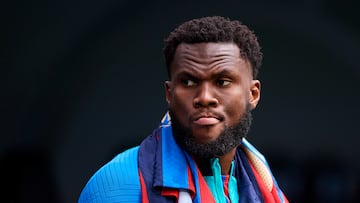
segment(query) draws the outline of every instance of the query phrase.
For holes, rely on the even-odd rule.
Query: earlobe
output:
[[[250,91],[250,101],[249,101],[251,108],[251,110],[255,109],[260,99],[261,85],[261,84],[259,80],[254,80],[251,82]]]
[[[169,104],[167,105],[170,105],[170,101],[171,89],[171,82],[169,81],[165,81],[165,85],[164,83],[165,89],[165,95],[166,99],[165,97],[167,103]]]

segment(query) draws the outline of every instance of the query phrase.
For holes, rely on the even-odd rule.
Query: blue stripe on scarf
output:
[[[167,187],[176,188],[188,189],[189,187],[188,179],[187,174],[188,174],[187,167],[187,162],[184,153],[176,143],[172,135],[172,130],[171,126],[162,128],[161,138],[162,140],[162,166],[163,186]]]
[[[201,197],[200,190],[199,179],[197,169],[196,163],[194,161],[186,152],[185,154],[188,161],[193,178],[195,180],[194,184],[196,193],[195,192],[195,196],[193,200],[193,203],[200,203],[200,195]]]
[[[235,157],[235,176],[237,180],[239,195],[239,202],[264,203],[262,202],[264,202],[258,185],[255,177],[253,173],[249,162],[246,157],[245,153],[242,151],[240,147],[239,147],[236,152]]]

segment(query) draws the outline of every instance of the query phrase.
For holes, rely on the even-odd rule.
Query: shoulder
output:
[[[138,153],[139,147],[134,147],[123,152],[119,154],[115,157],[109,162],[97,171],[90,179],[83,190],[79,198],[79,202],[119,202],[120,199],[122,203],[123,202],[140,202],[141,198],[141,194],[140,183],[138,172]]]

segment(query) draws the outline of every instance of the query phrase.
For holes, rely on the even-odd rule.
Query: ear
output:
[[[171,81],[165,81],[164,87],[165,85],[165,93],[166,101],[168,104],[168,105],[170,104],[171,96]]]
[[[249,101],[251,109],[251,110],[255,109],[260,99],[261,85],[260,81],[258,80],[252,80],[250,86],[250,97]]]

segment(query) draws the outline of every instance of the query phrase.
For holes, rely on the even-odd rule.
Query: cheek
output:
[[[224,109],[227,114],[230,118],[230,119],[235,120],[237,121],[243,114],[246,110],[246,106],[248,102],[248,98],[246,94],[244,94],[244,91],[237,91],[232,93],[226,94],[228,95],[223,97],[228,99],[224,99],[223,102]],[[231,97],[229,96],[230,94],[231,96]]]
[[[173,111],[177,111],[179,113],[186,113],[186,112],[190,107],[192,104],[192,100],[190,96],[184,91],[183,91],[180,89],[174,89],[172,96],[171,94],[171,98],[170,107],[171,107]]]

